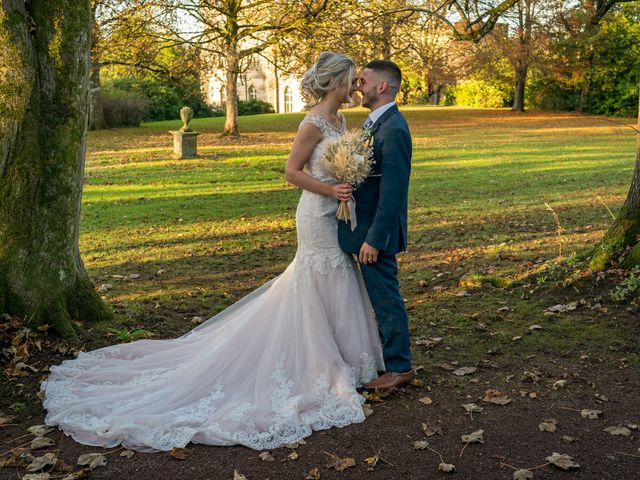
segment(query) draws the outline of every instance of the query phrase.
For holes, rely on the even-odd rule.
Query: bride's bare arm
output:
[[[322,139],[322,135],[318,128],[310,124],[307,124],[302,126],[296,135],[285,169],[285,177],[287,181],[305,190],[324,195],[334,197],[339,200],[348,200],[352,192],[352,187],[347,184],[341,184],[333,185],[317,180],[302,170],[310,158],[316,146]]]

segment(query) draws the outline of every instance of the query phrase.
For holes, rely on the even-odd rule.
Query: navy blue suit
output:
[[[407,313],[399,289],[396,254],[407,249],[407,226],[408,194],[412,149],[411,136],[406,121],[395,104],[387,110],[372,126],[374,154],[374,163],[371,174],[353,194],[356,201],[357,228],[352,232],[350,223],[339,221],[338,235],[341,248],[347,253],[357,255],[364,242],[379,250],[378,261],[372,264],[360,264],[365,284],[376,315],[386,368],[393,372],[407,372],[412,368]]]

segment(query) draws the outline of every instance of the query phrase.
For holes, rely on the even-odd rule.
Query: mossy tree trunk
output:
[[[610,227],[602,240],[595,248],[590,263],[591,270],[603,270],[615,260],[629,249],[622,264],[626,269],[640,264],[640,133],[637,137],[635,164],[631,185],[626,199],[614,222]],[[638,124],[640,130],[640,110],[639,108]]]
[[[0,238],[0,310],[22,317],[31,325],[50,324],[62,335],[74,335],[73,319],[92,321],[111,317],[110,311],[100,299],[88,278],[79,254],[78,237],[87,126],[91,13],[90,0],[3,0],[0,15],[0,69],[4,74],[0,76]]]

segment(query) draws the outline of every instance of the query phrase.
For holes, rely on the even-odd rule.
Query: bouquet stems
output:
[[[336,214],[336,218],[339,220],[343,220],[346,222],[350,220],[350,214],[347,202],[343,201],[341,201],[337,211]]]

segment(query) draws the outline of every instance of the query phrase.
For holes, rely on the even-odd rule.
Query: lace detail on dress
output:
[[[341,122],[341,127],[337,128],[329,122],[321,115],[313,113],[309,113],[304,117],[299,126],[298,129],[307,124],[311,124],[317,127],[321,132],[324,138],[328,138],[343,133],[346,129],[346,123],[344,115],[339,111],[339,115]]]
[[[226,417],[237,425],[234,431],[224,430],[217,422],[207,425],[208,421],[216,416],[217,406],[225,396],[222,380],[218,379],[214,388],[209,395],[190,404],[172,411],[170,422],[155,426],[141,417],[141,425],[135,427],[137,445],[141,442],[152,449],[166,451],[176,447],[183,447],[193,440],[203,443],[218,445],[242,444],[258,450],[272,449],[288,443],[293,443],[310,435],[312,431],[344,426],[364,421],[365,417],[362,407],[365,401],[354,388],[375,378],[375,359],[366,352],[360,355],[362,362],[359,368],[351,368],[345,365],[339,375],[337,384],[331,384],[325,374],[320,374],[313,385],[312,392],[318,406],[308,413],[300,414],[301,395],[293,393],[294,383],[287,375],[282,358],[277,364],[271,377],[274,382],[270,397],[273,422],[265,431],[257,426],[256,406],[248,402],[238,403]],[[72,414],[59,421],[47,417],[48,424],[58,425],[73,436],[78,433],[89,432],[94,435],[118,437],[124,433],[118,430],[117,411],[122,405],[104,405],[94,413]],[[63,369],[58,368],[52,371],[50,379],[42,385],[47,392],[46,408],[52,412],[65,408],[60,403],[62,397],[54,396],[54,391],[71,386],[75,375],[59,378]],[[80,368],[65,368],[65,373],[80,375],[84,370]],[[67,400],[80,400],[70,392]],[[156,380],[150,375],[148,387]],[[139,375],[136,381],[141,381]]]

